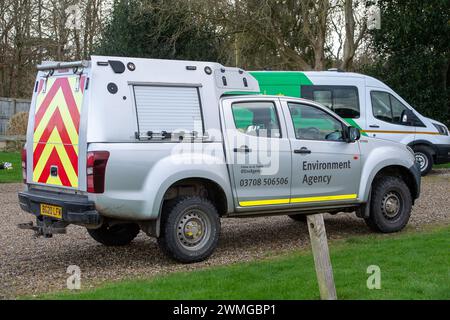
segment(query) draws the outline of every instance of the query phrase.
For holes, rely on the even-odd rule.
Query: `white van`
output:
[[[450,138],[448,128],[440,122],[424,117],[389,87],[377,79],[362,74],[343,72],[336,70],[321,72],[259,71],[250,73],[258,80],[262,93],[306,98],[321,103],[332,110],[343,118],[350,124],[360,129],[362,135],[401,142],[411,147],[415,152],[416,160],[420,165],[422,175],[426,175],[431,169],[434,164],[450,163]]]

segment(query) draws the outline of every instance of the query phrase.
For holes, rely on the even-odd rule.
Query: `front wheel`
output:
[[[375,231],[385,233],[390,233],[400,231],[405,227],[409,220],[412,208],[412,197],[409,189],[403,180],[397,177],[386,176],[377,180],[374,184],[372,192],[370,207],[370,216],[364,220],[370,228]]]
[[[207,199],[195,196],[181,197],[167,203],[163,209],[161,224],[161,234],[158,239],[158,243],[163,252],[175,260],[186,263],[198,262],[206,259],[212,254],[218,243],[220,231],[220,220],[218,212],[212,203]]]
[[[421,174],[423,176],[427,175],[432,169],[433,163],[433,151],[428,147],[423,145],[419,145],[419,146],[414,147],[415,157],[416,162],[418,163],[420,168]]]

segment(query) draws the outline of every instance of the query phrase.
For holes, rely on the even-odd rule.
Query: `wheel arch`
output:
[[[417,198],[420,191],[420,186],[417,185],[416,180],[414,175],[409,168],[399,165],[390,165],[380,169],[374,176],[370,184],[371,188],[377,180],[384,176],[395,176],[401,178],[406,184],[411,193],[411,198],[412,196],[413,202]]]
[[[408,142],[408,146],[414,149],[414,147],[416,147],[420,145],[426,146],[430,148],[432,150],[433,154],[432,154],[434,158],[436,155],[436,150],[434,145],[432,142],[425,140],[415,140],[409,143]]]
[[[216,207],[220,217],[227,214],[229,209],[228,198],[224,188],[217,182],[211,179],[203,177],[189,177],[181,179],[174,182],[168,187],[166,189],[163,195],[160,211],[165,202],[180,196],[200,196],[209,199]]]

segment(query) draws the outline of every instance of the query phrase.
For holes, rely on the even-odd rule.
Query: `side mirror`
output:
[[[408,109],[406,110],[404,110],[401,115],[401,124],[406,125],[414,125],[418,120],[417,116],[414,113],[414,112]]]
[[[359,129],[351,126],[347,128],[347,141],[350,143],[354,142],[360,139],[361,136],[360,131]]]

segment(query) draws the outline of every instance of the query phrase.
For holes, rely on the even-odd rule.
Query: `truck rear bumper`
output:
[[[34,215],[39,218],[40,217],[50,218],[49,217],[41,215],[41,204],[45,204],[60,207],[62,208],[62,219],[49,218],[65,222],[69,224],[90,225],[99,225],[102,221],[101,215],[95,210],[95,206],[93,202],[88,200],[87,196],[67,194],[55,192],[32,190],[19,192],[18,196],[21,209]]]

